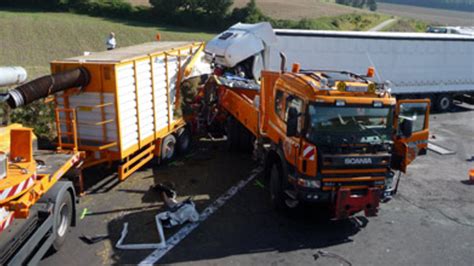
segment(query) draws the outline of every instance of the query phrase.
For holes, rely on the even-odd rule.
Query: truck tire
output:
[[[227,147],[229,151],[238,151],[240,146],[239,127],[239,125],[237,121],[232,117],[230,117],[227,121],[226,125],[227,143]]]
[[[177,134],[176,139],[177,139],[176,148],[178,154],[185,154],[190,151],[192,140],[192,138],[190,129],[188,127],[184,127],[182,131]]]
[[[441,94],[436,97],[435,107],[436,111],[441,112],[445,112],[449,111],[452,107],[453,101],[452,96],[448,94]]]
[[[239,133],[238,135],[240,139],[239,140],[240,145],[239,147],[240,151],[247,153],[248,153],[252,152],[253,148],[253,137],[251,133],[246,127],[239,123]]]
[[[60,200],[57,202],[58,206],[58,210],[54,214],[54,220],[56,225],[56,229],[54,231],[55,239],[51,247],[52,251],[59,251],[65,240],[68,231],[71,225],[73,212],[73,204],[70,193],[63,193]]]
[[[281,165],[277,162],[273,162],[271,167],[270,170],[270,199],[273,206],[276,210],[282,211],[288,209],[287,205],[285,203],[285,199],[283,181]]]

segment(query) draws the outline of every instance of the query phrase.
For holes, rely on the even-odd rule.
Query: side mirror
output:
[[[399,128],[403,138],[408,138],[412,136],[413,126],[413,121],[409,119],[405,119],[399,124]]]
[[[297,135],[298,119],[298,112],[296,108],[292,107],[290,107],[288,111],[287,124],[287,130],[286,135],[289,137],[295,136]]]

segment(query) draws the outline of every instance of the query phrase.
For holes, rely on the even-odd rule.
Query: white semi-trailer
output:
[[[381,83],[388,81],[393,94],[403,98],[422,98],[429,97],[438,111],[445,111],[451,108],[453,97],[457,95],[469,95],[474,96],[474,36],[450,34],[372,32],[324,31],[302,30],[272,30],[268,23],[261,23],[253,25],[237,24],[208,43],[205,50],[208,55],[214,55],[216,62],[228,67],[234,67],[239,56],[253,55],[253,74],[262,69],[279,70],[281,61],[280,52],[285,53],[288,64],[299,62],[302,69],[327,70],[337,69],[357,73],[364,73],[369,65],[375,67],[375,80]],[[236,50],[233,44],[243,42],[253,43],[244,50],[240,44]],[[272,31],[275,37],[271,36]]]

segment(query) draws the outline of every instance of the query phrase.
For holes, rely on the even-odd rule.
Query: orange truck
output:
[[[49,249],[58,250],[64,241],[70,226],[76,223],[76,188],[75,183],[79,183],[80,173],[79,168],[83,159],[83,153],[76,151],[62,151],[38,150],[35,145],[36,139],[31,129],[18,124],[0,125],[0,265],[36,265]],[[23,68],[0,67],[0,86],[6,86],[21,82],[26,79],[26,73]],[[0,103],[6,99],[5,95],[1,95]]]
[[[260,83],[226,74],[227,70],[215,63],[215,74],[205,86],[207,111],[216,113],[207,117],[219,118],[225,130],[230,149],[253,150],[256,157],[264,164],[265,176],[268,180],[271,200],[277,209],[293,208],[301,202],[323,203],[330,206],[336,219],[343,219],[363,210],[367,216],[376,215],[380,201],[396,192],[399,179],[394,171],[405,172],[408,164],[418,155],[425,154],[427,149],[429,110],[429,100],[410,100],[396,101],[385,88],[369,80],[375,70],[370,67],[367,76],[340,71],[299,70],[299,65],[294,64],[291,72],[285,72],[283,66],[280,72],[261,71]],[[220,123],[215,119],[207,124]]]
[[[35,146],[36,139],[31,129],[16,124],[6,125],[0,124],[0,265],[36,264],[50,248],[58,250],[63,242],[70,226],[76,223],[76,195],[83,192],[82,170],[99,164],[117,165],[118,178],[121,182],[154,158],[160,161],[172,160],[176,153],[188,151],[191,139],[190,131],[179,111],[179,87],[182,80],[192,74],[195,62],[199,61],[203,44],[190,42],[151,42],[102,52],[88,53],[82,56],[53,61],[51,65],[52,74],[25,83],[26,71],[20,67],[0,67],[0,86],[20,85],[0,95],[1,112],[7,104],[13,109],[40,100],[54,103],[57,134],[57,150],[38,150]]]

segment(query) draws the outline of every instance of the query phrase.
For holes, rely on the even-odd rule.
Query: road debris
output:
[[[81,220],[85,218],[85,217],[88,213],[88,209],[86,208],[84,208],[81,214],[80,219]]]
[[[101,241],[109,238],[109,235],[105,234],[102,234],[93,236],[85,235],[84,234],[79,238],[82,240],[86,243],[89,244],[93,244],[97,243]]]
[[[182,166],[184,165],[184,162],[180,161],[172,161],[174,162],[171,162],[167,165],[173,166],[177,166],[175,167]]]
[[[316,260],[320,258],[320,257],[324,257],[336,259],[342,263],[343,263],[349,266],[352,266],[352,263],[343,257],[337,254],[329,252],[322,250],[318,250],[316,254],[313,255],[313,258]]]
[[[255,185],[263,189],[266,187],[258,180],[255,180],[254,186]]]
[[[177,192],[166,185],[160,183],[155,186],[155,190],[159,192],[162,199],[165,202],[167,211],[159,213],[154,217],[161,242],[157,243],[131,244],[122,244],[128,232],[128,223],[124,223],[124,224],[121,236],[116,245],[117,248],[122,249],[136,250],[139,249],[161,249],[166,248],[166,239],[164,233],[163,226],[166,228],[170,228],[174,226],[183,224],[187,222],[197,222],[199,219],[199,213],[196,211],[194,202],[189,198],[181,202],[176,201]]]
[[[263,170],[259,168],[255,168],[252,172],[250,176],[246,179],[241,181],[237,184],[229,189],[214,202],[201,212],[198,222],[188,224],[182,228],[169,239],[166,243],[166,248],[162,249],[157,249],[147,257],[138,264],[141,265],[151,265],[157,263],[164,255],[178,244],[185,238],[204,221],[221,207],[231,198],[250,182],[258,176]]]
[[[452,155],[456,153],[456,152],[440,146],[431,142],[429,142],[428,145],[428,149],[432,151],[441,155]]]

